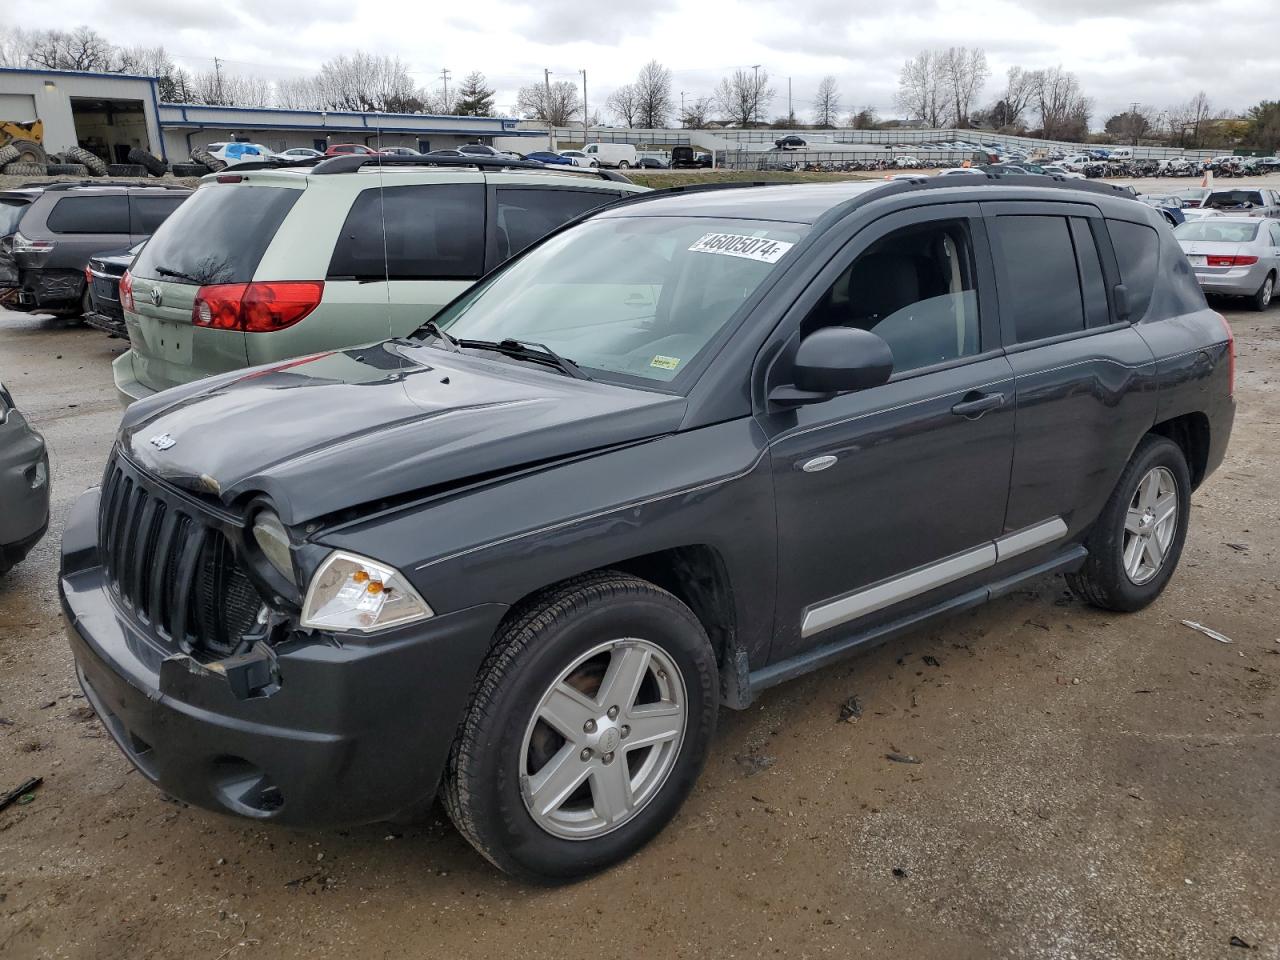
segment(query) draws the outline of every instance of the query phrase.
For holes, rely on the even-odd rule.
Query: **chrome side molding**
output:
[[[1051,543],[1065,535],[1068,528],[1061,517],[1055,517],[969,550],[915,569],[897,577],[843,596],[812,606],[805,611],[801,626],[801,636],[805,638],[867,615],[991,567],[1002,561]]]

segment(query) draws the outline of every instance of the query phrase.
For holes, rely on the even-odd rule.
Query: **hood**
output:
[[[164,392],[128,407],[119,440],[135,463],[175,484],[230,504],[250,492],[266,493],[289,526],[339,510],[675,431],[687,405],[682,397],[567,377],[542,365],[450,353],[443,349],[403,340],[334,352],[212,378]]]

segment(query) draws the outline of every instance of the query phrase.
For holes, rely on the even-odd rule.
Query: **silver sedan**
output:
[[[1182,223],[1174,232],[1195,273],[1198,282],[1206,293],[1248,297],[1256,310],[1264,310],[1270,304],[1280,272],[1280,222],[1261,218],[1221,216]]]

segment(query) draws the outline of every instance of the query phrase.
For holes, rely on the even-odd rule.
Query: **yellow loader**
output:
[[[48,160],[43,145],[43,123],[40,119],[28,123],[0,120],[0,159],[0,166],[12,163],[46,164]],[[17,154],[10,155],[14,149]]]

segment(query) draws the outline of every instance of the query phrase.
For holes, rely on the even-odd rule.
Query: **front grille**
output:
[[[142,624],[152,629],[161,638],[192,650],[222,657],[235,651],[243,635],[253,627],[264,602],[238,563],[227,537],[185,502],[144,481],[133,469],[114,457],[107,469],[101,496],[98,544],[108,580],[124,607]]]

